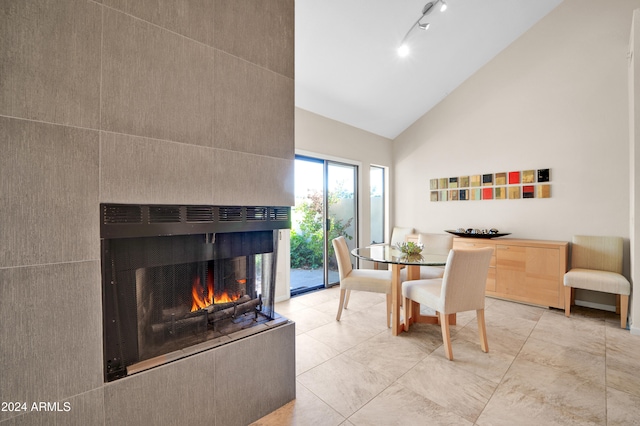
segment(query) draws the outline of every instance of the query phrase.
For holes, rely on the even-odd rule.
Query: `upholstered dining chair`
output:
[[[449,251],[453,248],[453,240],[454,236],[450,234],[426,233],[418,233],[417,242],[423,245],[423,253],[434,254],[448,255]],[[426,279],[441,278],[444,273],[444,267],[440,266],[420,266],[420,279]],[[401,269],[400,276],[401,281],[407,281],[407,273],[406,269]]]
[[[570,317],[570,308],[574,300],[574,289],[578,288],[616,294],[617,313],[620,313],[620,320],[621,328],[626,328],[630,292],[631,286],[628,280],[622,275],[623,261],[623,241],[622,237],[598,236],[587,236],[579,235],[573,237],[571,248],[571,269],[564,275],[565,297],[565,316]]]
[[[411,301],[430,307],[438,313],[446,356],[449,360],[453,360],[452,348],[449,327],[451,314],[473,310],[476,311],[481,348],[484,352],[488,352],[488,346],[484,316],[485,298],[485,286],[493,250],[493,248],[489,248],[462,250],[453,248],[449,253],[442,278],[405,281],[402,285],[402,293],[404,298],[405,314],[409,318],[412,314],[411,309],[412,305]]]
[[[336,320],[340,321],[342,311],[347,308],[348,303],[351,290],[364,291],[386,294],[387,320],[387,327],[390,327],[391,305],[391,282],[392,278],[391,271],[387,270],[359,269],[353,269],[350,257],[349,250],[343,235],[332,240],[339,271],[340,283],[340,287],[339,306]]]

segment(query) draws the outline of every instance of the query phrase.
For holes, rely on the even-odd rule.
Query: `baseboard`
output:
[[[615,313],[616,311],[616,307],[611,305],[606,304],[602,304],[591,302],[579,300],[575,300],[575,305],[585,307],[601,310],[613,312]]]
[[[630,331],[630,334],[640,336],[640,328],[635,327],[631,326],[629,327]]]

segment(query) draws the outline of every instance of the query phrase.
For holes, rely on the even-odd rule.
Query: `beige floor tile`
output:
[[[640,375],[638,372],[640,348],[640,337],[636,336],[631,336],[627,330],[623,330],[619,328],[606,328],[606,340],[607,354],[606,358],[607,386],[629,393],[640,398]]]
[[[457,415],[448,411],[439,405],[396,383],[392,385],[349,418],[349,421],[355,425],[383,425],[387,426],[400,425],[406,426],[443,425],[453,426],[457,425],[464,426],[471,426],[472,423]]]
[[[343,352],[370,338],[380,332],[374,328],[370,328],[363,324],[351,324],[333,319],[330,323],[312,330],[308,332],[308,335],[324,343],[340,352]]]
[[[576,348],[598,355],[603,355],[605,352],[605,333],[604,322],[597,322],[580,318],[568,317],[562,317],[552,313],[545,312],[536,325],[535,329],[531,332],[531,337],[569,347]]]
[[[367,403],[392,383],[393,380],[344,355],[340,355],[298,376],[299,382],[343,416],[348,417]]]
[[[552,368],[598,386],[605,387],[605,360],[604,355],[596,355],[583,350],[541,340],[531,337],[526,343],[518,356],[518,361],[529,361],[543,366]]]
[[[486,324],[488,345],[490,352],[497,351],[503,354],[513,355],[514,358],[520,351],[527,339],[527,336],[519,333],[513,332],[504,327],[498,327],[494,324]],[[452,339],[463,339],[479,345],[479,335],[478,331],[477,320],[470,322],[467,326],[460,330]]]
[[[383,332],[369,339],[350,349],[343,354],[394,380],[403,375],[428,355],[428,352],[422,350],[412,343],[394,336],[390,332]]]
[[[607,426],[623,426],[636,425],[640,423],[640,397],[638,396],[629,394],[612,388],[607,388]]]
[[[311,337],[307,334],[296,335],[296,376],[321,364],[338,355],[339,355],[339,351]]]
[[[513,354],[502,352],[499,347],[494,347],[489,343],[489,351],[486,353],[482,351],[477,333],[475,341],[466,340],[461,338],[459,332],[452,340],[452,349],[454,361],[457,368],[463,369],[485,379],[490,380],[496,384],[500,382],[511,365],[515,357]],[[433,352],[432,356],[440,356],[445,358],[444,345]]]
[[[494,394],[475,424],[479,426],[554,426],[605,426],[603,419],[596,422],[586,420],[581,416],[575,416],[563,410],[558,406],[550,404],[542,398],[505,387],[499,387]]]
[[[252,424],[252,426],[306,426],[310,425],[323,426],[334,426],[343,424],[345,418],[338,413],[298,382],[296,390],[296,399]]]
[[[561,368],[551,367],[518,358],[511,367],[484,412],[494,414],[496,410],[504,409],[509,405],[514,405],[509,409],[527,417],[538,415],[541,410],[555,413],[550,418],[557,419],[562,425],[562,421],[571,422],[580,420],[585,423],[605,424],[606,418],[606,407],[605,386],[565,371]],[[485,421],[493,417],[486,416]]]
[[[292,312],[284,316],[296,323],[296,332],[297,334],[306,332],[317,328],[332,322],[336,320],[330,316],[311,308],[306,309]]]
[[[455,361],[450,361],[443,357],[439,356],[434,353],[418,364],[406,374],[400,378],[397,382],[424,397],[429,399],[450,411],[459,415],[472,422],[479,416],[497,386],[495,383],[460,368]]]

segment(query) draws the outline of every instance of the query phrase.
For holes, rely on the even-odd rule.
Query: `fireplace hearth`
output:
[[[290,207],[171,206],[102,204],[101,208],[104,362],[104,378],[108,382],[230,342],[287,323],[274,312],[275,274],[277,253],[278,229],[290,228]]]

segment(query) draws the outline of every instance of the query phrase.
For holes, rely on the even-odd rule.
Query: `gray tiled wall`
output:
[[[193,368],[201,374],[214,374],[208,354],[192,357],[173,367],[105,385],[102,378],[102,333],[99,216],[99,202],[255,205],[293,205],[294,112],[293,47],[294,0],[141,0],[137,1],[113,0],[4,0],[0,5],[0,303],[3,325],[0,329],[0,401],[70,401],[72,413],[0,413],[0,423],[21,424],[81,423],[90,418],[93,424],[114,424],[117,419],[103,417],[113,403],[123,400],[115,392],[121,387],[149,387],[159,394],[145,400],[149,409],[167,410],[151,400],[163,401],[162,388],[175,384],[185,393],[182,376]],[[284,375],[278,382],[288,389],[271,399],[263,399],[259,411],[292,398],[288,374],[295,374],[276,362]],[[285,344],[278,348],[280,359],[292,359],[292,348]],[[179,410],[190,405],[186,400],[177,405]]]

